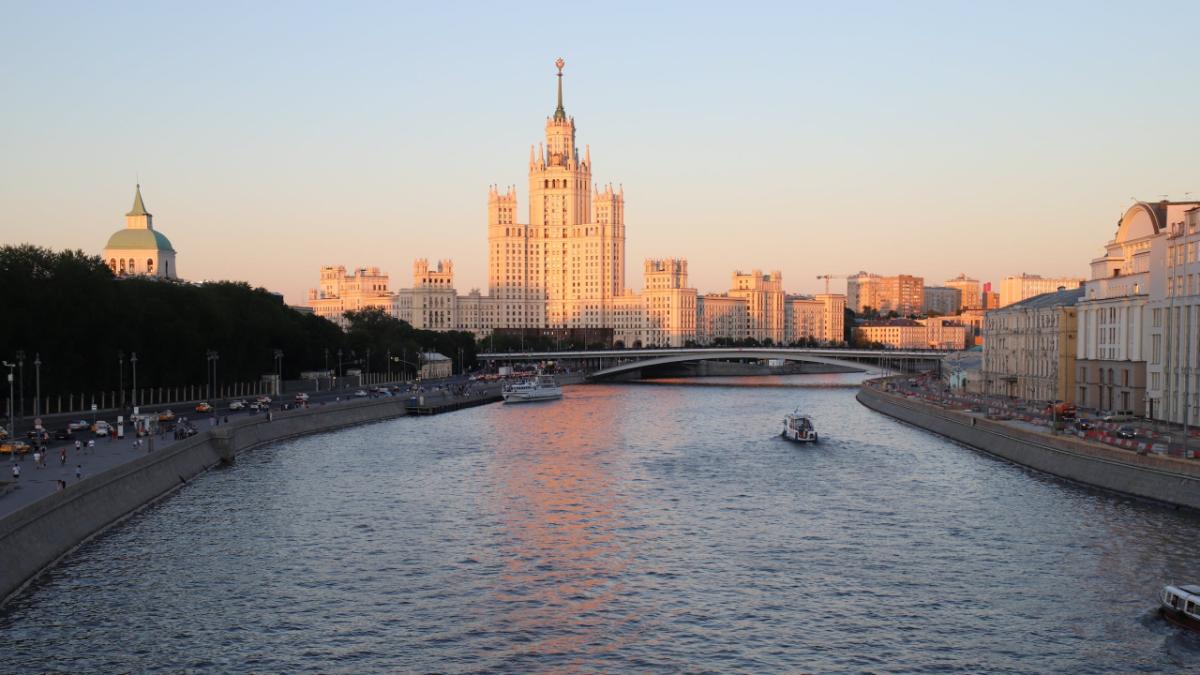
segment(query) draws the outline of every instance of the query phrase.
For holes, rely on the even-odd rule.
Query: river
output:
[[[1075,486],[1019,468],[868,411],[854,401],[856,375],[834,375],[571,387],[562,402],[482,407],[434,417],[402,419],[279,443],[239,457],[235,465],[204,474],[174,495],[86,545],[0,613],[0,654],[6,672],[251,671],[255,672],[692,671],[891,671],[1122,672],[1200,668],[1200,638],[1157,617],[1156,594],[1163,583],[1200,581],[1200,517]],[[814,416],[823,443],[812,448],[779,440],[782,415],[798,406]]]

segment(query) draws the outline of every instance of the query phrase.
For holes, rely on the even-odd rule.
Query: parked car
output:
[[[263,405],[268,405],[273,401],[270,397],[266,395],[261,395],[256,398],[256,402]]]
[[[1125,425],[1118,428],[1116,434],[1118,438],[1125,439],[1135,439],[1139,437],[1138,431],[1132,426]]]
[[[1131,411],[1118,411],[1105,415],[1102,419],[1106,422],[1126,422],[1135,419]]]
[[[205,402],[201,402],[195,406],[195,412],[200,413],[210,413],[213,411],[213,407],[209,403]]]
[[[1090,419],[1079,419],[1076,423],[1077,428],[1084,431],[1093,430],[1095,427],[1095,421]]]
[[[228,406],[229,410],[233,411],[242,410],[247,407],[247,402],[240,400],[235,400],[230,402]]]
[[[67,428],[73,431],[80,431],[85,430],[91,428],[92,424],[84,420],[77,420],[68,422]]]
[[[20,440],[13,440],[0,443],[0,454],[5,454],[14,455],[19,454],[23,455],[30,452],[31,447],[27,442]]]
[[[0,440],[3,440],[8,438],[8,433],[6,429],[2,426],[0,426]]]

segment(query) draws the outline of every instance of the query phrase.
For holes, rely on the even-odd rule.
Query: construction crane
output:
[[[829,283],[830,279],[844,279],[848,277],[845,275],[837,275],[826,274],[822,275],[819,275],[815,278],[819,279],[823,279],[825,283],[825,294],[829,295]]]

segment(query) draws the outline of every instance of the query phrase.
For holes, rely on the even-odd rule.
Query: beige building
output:
[[[984,393],[1045,402],[1056,400],[1076,402],[1075,359],[1077,347],[1077,303],[1083,295],[1083,290],[1078,288],[1039,295],[1002,308],[987,312],[984,318],[984,342],[982,380]]]
[[[923,349],[960,350],[966,348],[966,328],[949,320],[941,318],[917,320],[899,318],[889,320],[867,321],[855,327],[855,333],[859,340],[882,344],[888,347],[899,349]]]
[[[393,295],[388,291],[389,278],[387,274],[381,273],[378,267],[360,268],[348,275],[345,266],[323,266],[320,270],[320,287],[309,291],[308,304],[316,315],[328,319],[345,328],[344,313],[352,311],[356,311],[368,308],[378,308],[392,313]]]
[[[454,330],[470,330],[463,327],[463,314],[459,306],[459,299],[453,283],[453,262],[449,259],[438,261],[436,267],[431,267],[427,259],[419,259],[414,262],[412,288],[398,290],[393,296],[389,312],[392,316],[407,322],[416,329],[445,331]]]
[[[126,215],[126,227],[111,235],[101,255],[115,276],[145,276],[163,278],[178,278],[176,263],[176,253],[168,239],[153,227],[152,216],[145,208],[139,185],[135,188],[135,196],[132,209]]]
[[[782,286],[782,274],[778,270],[765,275],[757,269],[748,274],[738,271],[734,272],[729,296],[747,301],[747,311],[749,318],[749,337],[760,342],[770,341],[775,344],[785,343],[785,313],[784,309],[785,293]]]
[[[1147,389],[1148,413],[1152,417],[1195,426],[1200,420],[1200,206],[1184,207],[1186,211],[1165,214],[1165,237],[1152,243],[1151,285],[1149,338],[1151,355],[1147,365],[1148,377]],[[1154,266],[1153,260],[1161,261],[1161,266]]]
[[[856,314],[862,314],[869,308],[884,314],[893,311],[902,316],[916,315],[922,312],[924,303],[924,278],[907,275],[899,275],[887,277],[865,272],[861,272],[847,278],[847,303]]]
[[[945,287],[958,289],[961,297],[961,309],[966,310],[979,309],[983,307],[982,292],[981,284],[978,280],[968,277],[964,274],[960,273],[961,274],[953,279],[948,280],[943,284]]]
[[[448,377],[453,374],[453,361],[448,357],[436,352],[425,352],[420,355],[421,366],[419,374],[422,379],[432,379]]]
[[[1012,276],[1004,278],[1001,283],[998,307],[1004,307],[1038,295],[1057,291],[1059,287],[1069,290],[1081,286],[1084,280],[1080,278],[1045,278],[1038,275],[1022,274],[1018,276]]]
[[[788,296],[786,300],[785,319],[785,343],[796,343],[803,340],[814,340],[828,344],[839,344],[844,342],[844,311],[846,304],[846,296],[838,294],[819,294],[815,296]]]
[[[959,289],[948,287],[923,287],[923,298],[922,313],[927,314],[933,312],[944,316],[957,315],[962,308],[962,294]]]
[[[557,60],[558,105],[545,124],[545,141],[535,150],[531,147],[529,162],[529,223],[517,223],[517,195],[514,187],[500,193],[495,187],[489,192],[488,239],[490,295],[499,301],[498,326],[567,328],[608,327],[616,298],[624,294],[625,231],[623,189],[615,190],[610,186],[593,194],[590,148],[578,152],[574,120],[565,113],[562,90],[563,60]]]
[[[748,302],[744,299],[721,294],[706,294],[697,298],[697,341],[702,345],[711,345],[721,341],[738,341],[748,338],[750,333],[750,321],[748,311]]]

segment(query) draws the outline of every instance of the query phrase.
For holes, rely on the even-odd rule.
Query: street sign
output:
[[[38,417],[34,419],[34,425],[36,429],[40,429],[39,430],[43,428],[43,423],[42,418]]]
[[[133,415],[138,415],[139,413],[139,406],[134,406],[133,409]]]
[[[93,403],[92,405],[91,403],[91,409],[93,412],[97,411],[98,407],[97,404]]]

